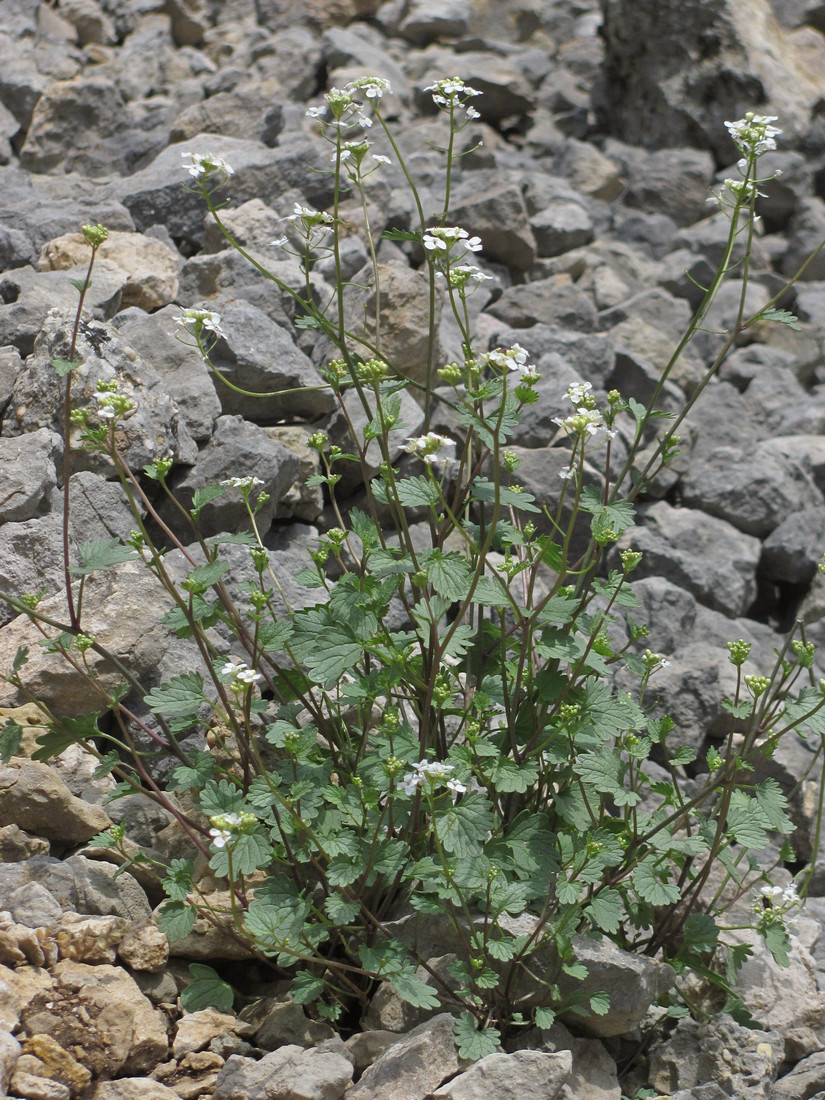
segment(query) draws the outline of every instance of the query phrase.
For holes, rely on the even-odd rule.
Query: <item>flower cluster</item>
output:
[[[214,342],[219,338],[226,338],[226,334],[221,326],[221,318],[219,313],[204,309],[188,308],[174,318],[175,323],[190,332],[199,343],[205,334]]]
[[[391,163],[390,158],[382,154],[373,153],[370,158],[374,163],[365,171],[362,166],[365,158],[372,144],[366,138],[359,141],[346,141],[332,155],[330,159],[334,162],[340,161],[350,177],[354,179],[363,178],[370,175],[382,165]]]
[[[439,79],[423,90],[432,92],[433,103],[441,110],[452,112],[459,110],[463,110],[465,114],[465,123],[480,117],[479,112],[468,103],[469,99],[482,94],[478,89],[467,86],[461,78],[457,77]]]
[[[427,782],[431,790],[437,786],[446,779],[446,786],[451,792],[456,795],[465,793],[467,787],[455,778],[445,779],[454,771],[453,765],[433,761],[423,760],[413,766],[414,770],[404,775],[399,782],[399,788],[405,795],[413,795],[418,787]]]
[[[429,465],[445,461],[444,457],[439,453],[446,447],[455,447],[455,442],[448,437],[443,436],[431,431],[422,436],[408,438],[402,450],[414,455]]]
[[[230,677],[232,682],[233,687],[239,684],[244,690],[254,684],[263,680],[263,676],[253,670],[244,662],[234,659],[228,659],[225,664],[221,667],[220,672],[222,676]]]
[[[758,157],[777,148],[774,138],[783,132],[770,124],[777,121],[777,116],[766,116],[758,115],[752,112],[746,112],[745,117],[733,122],[726,121],[725,126],[739,149],[746,156]]]
[[[136,402],[116,392],[116,383],[106,383],[98,382],[98,391],[93,395],[98,404],[97,415],[100,421],[116,422],[127,418],[132,415],[137,407]]]
[[[437,278],[445,279],[451,288],[458,290],[463,298],[467,292],[466,288],[471,284],[469,293],[475,291],[482,282],[494,279],[492,275],[486,274],[477,267],[469,264],[458,264],[450,267],[446,274],[440,271],[435,274]]]
[[[240,477],[234,476],[223,480],[219,483],[227,487],[237,489],[245,495],[253,488],[257,486],[262,486],[265,484],[263,480],[255,476],[250,476]]]
[[[235,171],[224,159],[213,154],[201,154],[190,152],[181,153],[182,158],[189,158],[190,163],[182,166],[186,171],[202,185],[209,184],[215,186],[222,186]]]
[[[211,827],[209,833],[214,847],[221,849],[226,847],[234,838],[237,834],[248,833],[258,821],[253,814],[231,812],[214,816],[209,819]]]
[[[487,364],[519,375],[519,381],[532,385],[540,379],[540,375],[533,365],[528,362],[529,353],[517,343],[508,348],[497,348],[487,353],[484,357]]]
[[[424,248],[436,255],[440,252],[449,255],[454,246],[460,243],[464,249],[463,256],[468,251],[476,253],[481,251],[482,243],[478,236],[471,237],[467,230],[459,227],[430,227],[425,230],[423,238]]]
[[[314,250],[320,247],[330,247],[326,244],[329,235],[333,233],[335,217],[327,212],[315,210],[295,202],[293,213],[282,219],[293,224],[306,250]],[[269,243],[274,247],[280,247],[288,243],[289,238],[285,235]]]
[[[372,118],[366,113],[364,103],[359,99],[359,95],[364,96],[373,108],[385,93],[392,94],[392,89],[389,81],[383,78],[374,76],[365,76],[349,82],[343,89],[333,88],[324,96],[325,105],[309,108],[306,113],[308,117],[318,120],[324,128],[328,127],[341,133],[356,126],[369,130],[373,123]]]
[[[756,924],[759,931],[764,932],[770,925],[781,924],[787,932],[794,927],[800,914],[803,903],[793,882],[783,888],[775,885],[764,885],[752,902],[752,910],[757,916]]]
[[[613,440],[617,434],[616,430],[608,426],[601,411],[596,408],[595,399],[591,393],[592,385],[587,382],[574,382],[569,387],[566,395],[576,408],[576,412],[566,417],[555,417],[552,421],[570,436],[581,439],[593,438],[603,431],[607,439]],[[563,477],[572,475],[563,473]]]

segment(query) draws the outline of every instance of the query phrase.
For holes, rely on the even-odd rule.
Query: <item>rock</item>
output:
[[[562,1090],[571,1073],[572,1057],[569,1051],[550,1053],[528,1050],[510,1054],[491,1054],[479,1060],[468,1070],[455,1077],[447,1084],[431,1093],[433,1098],[449,1098],[453,1100],[485,1100],[492,1096],[505,1100],[554,1100],[562,1095]]]
[[[212,436],[199,453],[196,462],[184,475],[169,481],[175,496],[185,509],[191,508],[195,492],[232,477],[258,477],[263,483],[252,494],[252,501],[257,500],[258,492],[268,493],[269,499],[256,515],[256,522],[263,533],[270,526],[276,505],[286,495],[298,473],[300,463],[294,454],[270,438],[264,430],[238,416],[225,416],[218,417]],[[237,489],[227,486],[222,494],[202,507],[199,518],[200,531],[206,536],[249,528],[250,522],[242,495]],[[160,510],[161,517],[187,542],[192,533],[172,504],[163,504]]]
[[[569,329],[588,332],[596,328],[596,310],[590,297],[573,284],[563,282],[561,276],[510,287],[486,310],[489,314],[515,329],[528,328],[540,321]]]
[[[104,965],[95,966],[64,960],[53,969],[57,984],[48,994],[38,994],[27,1005],[23,1014],[23,1023],[29,1036],[45,1035],[52,1037],[95,1076],[108,1078],[120,1073],[127,1075],[147,1071],[167,1056],[168,1042],[163,1014],[152,1007],[129,976],[115,967]]]
[[[320,1021],[313,1021],[308,1018],[301,1005],[293,1003],[291,999],[284,1001],[274,1001],[267,998],[261,1003],[253,1004],[243,1011],[242,1019],[257,1025],[253,1038],[256,1045],[265,1050],[276,1050],[285,1045],[292,1045],[306,1048],[313,1047],[335,1036],[334,1028]]]
[[[760,545],[758,540],[742,533],[731,525],[694,509],[676,509],[661,501],[643,509],[638,518],[640,523],[625,535],[620,545],[642,551],[644,555],[634,574],[640,578],[658,574],[687,590],[709,606],[731,616],[745,615],[756,596],[756,569],[760,559]]]
[[[48,841],[44,838],[32,836],[26,833],[15,824],[0,827],[0,862],[8,863],[24,861],[33,856],[40,855],[47,855],[49,851]]]
[[[725,446],[716,448],[692,464],[683,484],[683,498],[686,504],[728,521],[741,531],[759,537],[768,536],[790,512],[822,505],[822,498],[814,480],[810,462],[802,455],[800,461],[798,448],[787,444],[784,438],[763,441],[743,450]]]
[[[59,590],[63,582],[63,532],[62,517],[54,513],[19,523],[8,523],[0,527],[0,583],[3,592],[15,597],[28,592],[32,593]],[[11,607],[3,603],[0,607],[0,618],[7,623],[17,612]]]
[[[179,409],[179,413],[191,435],[197,442],[202,442],[210,436],[221,407],[209,369],[198,352],[179,339],[180,328],[175,323],[175,317],[181,314],[176,306],[169,306],[150,315],[134,308],[120,312],[113,320],[113,324],[124,340],[153,371],[162,373],[164,384]]]
[[[207,1008],[193,1012],[185,1012],[177,1024],[172,1050],[174,1057],[179,1059],[193,1052],[204,1050],[215,1037],[227,1032],[234,1032],[238,1030],[238,1021],[236,1017],[213,1008]],[[245,1026],[244,1033],[249,1034],[250,1028]]]
[[[792,514],[777,527],[763,543],[759,571],[772,580],[792,584],[808,585],[815,575],[817,564],[822,558],[822,548],[825,543],[825,508],[808,508]]]
[[[594,237],[594,227],[591,219],[582,205],[572,201],[560,200],[530,218],[530,225],[536,241],[537,253],[539,257],[553,257],[590,243]]]
[[[117,381],[119,393],[134,401],[136,407],[130,416],[118,422],[116,436],[124,459],[137,470],[161,457],[173,457],[182,462],[194,462],[197,450],[177,407],[166,391],[161,377],[143,363],[133,351],[129,355],[122,341],[110,326],[89,322],[81,327],[75,355],[80,364],[72,373],[72,395],[74,407],[88,409],[94,424],[97,420],[97,383]],[[62,428],[60,410],[65,384],[50,364],[54,357],[66,357],[70,352],[74,315],[56,310],[50,311],[36,342],[35,350],[18,376],[11,400],[14,415],[7,415],[3,422],[3,434],[20,435],[46,426],[58,431]],[[114,473],[110,458],[76,449],[73,456],[73,469],[87,467],[110,478]]]
[[[120,871],[114,864],[90,860],[80,855],[72,855],[63,864],[70,869],[73,875],[78,897],[78,912],[93,915],[107,916],[111,915],[135,921],[146,921],[152,913],[144,892],[131,873]]]
[[[284,114],[280,99],[285,92],[276,80],[253,82],[226,92],[219,92],[205,100],[192,104],[183,110],[173,122],[169,137],[171,143],[183,142],[203,133],[227,134],[232,133],[243,133],[250,139],[259,141],[270,147],[276,146],[284,124]]]
[[[82,843],[110,825],[108,815],[99,807],[88,804],[73,796],[65,785],[48,765],[13,757],[0,771],[0,824],[16,824],[28,831],[67,844]]]
[[[295,345],[290,334],[255,307],[244,302],[237,302],[224,308],[221,315],[221,326],[227,335],[219,341],[211,355],[215,369],[234,386],[252,392],[252,396],[240,394],[217,382],[217,391],[224,413],[240,415],[255,423],[270,423],[285,419],[297,418],[313,421],[332,411],[336,401],[309,359]],[[389,309],[395,304],[390,293]],[[300,392],[279,393],[283,390],[296,390]]]
[[[780,115],[784,129],[797,136],[806,130],[810,107],[817,97],[816,66],[824,48],[811,29],[789,32],[777,25],[769,0],[723,0],[710,6],[698,0],[687,2],[648,0],[605,0],[602,4],[604,42],[606,49],[603,93],[599,107],[602,117],[621,137],[648,147],[700,145],[712,149],[720,164],[729,164],[737,157],[724,128],[724,121],[739,118],[755,104],[764,104],[764,113]]]
[[[11,1085],[15,1096],[24,1098],[24,1100],[68,1100],[72,1094],[70,1088],[61,1082],[37,1075],[18,1070],[13,1075]]]
[[[126,273],[127,278],[121,293],[120,308],[125,309],[133,306],[149,312],[159,309],[175,300],[178,292],[178,278],[179,256],[169,246],[158,239],[139,234],[112,231],[97,251],[99,259],[110,261]],[[36,267],[40,271],[53,271],[66,270],[89,262],[89,246],[80,232],[56,238],[42,246]]]
[[[84,603],[84,626],[106,650],[127,666],[135,677],[144,677],[162,664],[170,646],[180,651],[181,642],[159,621],[169,607],[169,600],[143,566],[126,563],[110,570],[96,573],[87,585]],[[0,669],[9,669],[20,645],[31,646],[26,671],[28,689],[53,712],[71,716],[87,715],[105,706],[98,692],[91,690],[86,677],[73,669],[59,653],[51,653],[36,645],[41,635],[27,619],[19,617],[0,631]],[[106,689],[110,690],[122,683],[122,674],[117,667],[89,649],[86,658]],[[63,623],[67,616],[65,600],[61,595],[43,598],[38,609]],[[108,819],[100,808],[86,807],[91,820],[107,822],[74,842],[81,842],[108,826]],[[22,700],[10,684],[0,688],[0,701],[5,705],[19,704]]]
[[[46,887],[39,883],[33,882],[19,887],[9,896],[6,903],[15,921],[30,928],[51,927],[59,923],[63,914],[63,908]]]
[[[36,338],[45,324],[50,310],[56,308],[74,320],[77,303],[77,293],[69,279],[84,281],[88,267],[87,263],[63,272],[36,272],[32,268],[22,267],[0,275],[0,326],[0,338],[4,343],[16,345],[23,356],[28,356],[34,350]],[[120,309],[122,291],[127,279],[126,274],[110,261],[100,261],[96,264],[93,282],[84,300],[84,309],[99,319],[108,319]]]
[[[127,1077],[112,1081],[98,1081],[89,1095],[89,1100],[181,1100],[178,1093],[158,1082],[146,1077]]]
[[[57,434],[47,429],[41,429],[16,439],[0,439],[0,482],[3,486],[0,502],[0,522],[31,520],[47,504],[49,495],[56,486],[55,462],[62,457],[62,440]]]
[[[559,1100],[578,1100],[585,1097],[589,1100],[620,1100],[621,1090],[618,1080],[618,1072],[615,1063],[599,1040],[573,1036],[558,1020],[549,1031],[535,1029],[530,1031],[517,1042],[518,1049],[541,1050],[547,1052],[571,1053],[572,1059],[572,1070],[559,1095]]]
[[[686,1090],[714,1081],[729,1096],[774,1098],[776,1092],[770,1091],[784,1054],[781,1036],[774,1032],[750,1030],[736,1023],[728,1016],[721,1014],[702,1024],[688,1017],[680,1019],[672,1035],[666,1040],[655,1044],[650,1051],[650,1084],[664,1094]]]
[[[169,945],[165,934],[154,925],[135,925],[125,931],[117,947],[117,957],[133,971],[156,974],[164,971],[169,955]]]
[[[50,1034],[37,1034],[23,1040],[22,1046],[24,1062],[18,1062],[18,1070],[24,1065],[30,1066],[29,1071],[42,1078],[61,1084],[74,1095],[81,1094],[90,1083],[91,1075],[90,1070],[75,1058]]]
[[[499,262],[518,272],[528,271],[537,257],[537,245],[528,217],[521,189],[515,182],[502,184],[499,179],[490,179],[488,187],[481,186],[482,180],[472,180],[457,189],[451,209],[455,224],[467,229],[471,235],[478,235],[482,242],[482,257]]]
[[[453,1017],[447,1013],[442,1013],[418,1026],[391,1046],[366,1069],[356,1085],[346,1094],[348,1100],[421,1100],[448,1078],[454,1076],[460,1067],[453,1037]]]
[[[140,160],[162,148],[164,142],[150,132],[134,127],[123,95],[115,82],[93,72],[65,80],[57,81],[47,88],[37,102],[20,156],[23,167],[32,172],[47,173],[54,171],[75,172],[94,177],[108,176],[112,171],[125,172],[134,171]],[[66,127],[72,127],[72,141],[66,145]]]
[[[0,1034],[0,1090],[6,1092],[16,1064],[21,1052],[20,1042],[11,1035],[9,1031],[3,1030]]]
[[[352,1063],[336,1049],[327,1049],[327,1043],[313,1049],[305,1050],[299,1046],[288,1045],[266,1055],[259,1062],[233,1055],[218,1075],[214,1093],[215,1100],[263,1100],[267,1098],[288,1097],[304,1100],[340,1100],[352,1079]],[[346,1050],[342,1043],[338,1040],[341,1049]],[[354,1095],[354,1089],[346,1094]]]
[[[61,958],[92,965],[101,964],[111,964],[115,962],[116,950],[123,934],[124,919],[116,916],[106,916],[86,917],[76,914],[63,914],[60,931],[55,935],[60,948]]]
[[[819,1094],[825,1092],[825,1052],[820,1051],[812,1054],[798,1062],[791,1071],[775,1082],[771,1094],[771,1100],[799,1100],[803,1097],[813,1097],[815,1092]]]
[[[449,0],[445,3],[432,0],[413,0],[405,8],[405,14],[397,26],[397,32],[405,39],[414,45],[422,47],[432,42],[446,38],[460,38],[466,33],[473,17],[473,7],[469,0]]]
[[[400,1038],[396,1032],[381,1030],[369,1030],[354,1034],[346,1041],[346,1045],[353,1058],[356,1075],[360,1077],[366,1069],[370,1065],[393,1044]]]
[[[136,526],[135,518],[128,504],[120,484],[108,480],[100,474],[86,470],[73,474],[70,480],[70,512],[72,529],[82,533],[83,539],[116,539],[124,542]],[[28,435],[17,438],[27,439]]]

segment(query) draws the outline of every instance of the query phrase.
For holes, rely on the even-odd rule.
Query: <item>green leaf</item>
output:
[[[115,750],[111,750],[102,757],[99,762],[93,773],[93,778],[97,779],[104,778],[112,773],[114,769],[120,766],[122,762],[120,758],[119,753]]]
[[[801,331],[802,327],[799,323],[798,319],[794,314],[789,311],[775,307],[769,307],[760,313],[756,320],[766,320],[786,325],[792,329]]]
[[[82,715],[53,719],[48,725],[48,732],[37,738],[38,750],[32,754],[32,759],[45,762],[59,755],[70,746],[102,735],[97,723],[97,711]]]
[[[77,360],[69,361],[59,357],[51,360],[51,365],[58,376],[63,377],[81,365],[82,360]]]
[[[535,1010],[535,1026],[543,1030],[548,1030],[553,1027],[556,1018],[556,1014],[554,1010],[544,1007],[540,1007]]]
[[[318,318],[310,314],[304,314],[295,317],[293,324],[295,328],[302,329],[321,329],[321,323]]]
[[[392,241],[406,242],[410,242],[414,241],[421,242],[422,236],[420,232],[399,229],[397,228],[390,228],[385,230],[381,238]]]
[[[203,690],[203,678],[199,672],[189,672],[173,678],[155,688],[145,696],[143,701],[153,713],[160,714],[168,718],[187,719],[191,725],[196,721],[199,707],[206,701]]]
[[[121,563],[139,558],[137,552],[131,547],[124,545],[116,538],[91,540],[83,543],[77,548],[82,564],[78,566],[70,566],[70,572],[75,575],[87,575],[98,570],[104,570]]]
[[[197,519],[203,507],[212,501],[222,496],[227,491],[224,486],[218,484],[214,484],[195,490],[193,497],[192,506],[190,510],[191,515]]]
[[[719,930],[713,917],[708,914],[691,914],[686,920],[683,930],[683,943],[685,947],[692,949],[701,953],[715,949],[718,940]]]
[[[534,505],[535,496],[527,492],[519,492],[505,486],[499,486],[498,493],[499,500],[502,505],[510,506],[517,510],[535,513],[540,513],[541,509]],[[494,501],[496,497],[496,488],[495,483],[486,478],[476,477],[472,483],[471,490],[471,498],[478,501]]]
[[[272,861],[272,846],[267,837],[260,830],[249,834],[241,834],[232,840],[223,848],[216,849],[210,858],[209,866],[218,876],[229,876],[231,857],[231,867],[233,874],[251,875],[255,871],[267,866]]]
[[[670,758],[669,763],[674,766],[688,765],[696,760],[696,752],[688,746],[679,746]]]
[[[190,963],[189,969],[195,980],[180,993],[180,1000],[182,1005],[189,1013],[212,1007],[223,1013],[231,1013],[234,1003],[234,994],[230,985],[222,979],[212,967],[198,963]]]
[[[380,533],[371,517],[356,507],[349,510],[349,521],[352,529],[361,541],[366,551],[380,545]]]
[[[169,866],[166,877],[162,880],[162,885],[167,895],[172,901],[185,902],[188,895],[192,889],[195,866],[194,860],[177,858],[171,860]]]
[[[84,279],[79,279],[69,278],[69,283],[81,294],[92,286],[91,280]]]
[[[500,756],[493,761],[490,779],[498,793],[525,793],[536,781],[538,777],[538,767],[535,762],[529,761],[519,764],[510,757]]]
[[[619,892],[611,888],[605,888],[598,893],[585,908],[585,915],[599,928],[610,935],[618,932],[623,914],[621,898]]]
[[[336,893],[331,893],[325,900],[324,907],[327,914],[332,921],[339,926],[347,925],[353,921],[360,911],[360,907],[357,900],[346,898]]]
[[[300,1004],[306,1004],[318,1000],[324,992],[326,983],[323,978],[317,977],[307,970],[298,972],[292,982],[290,989],[290,993],[294,1002]]]
[[[16,651],[12,667],[13,672],[18,672],[28,661],[29,647],[25,646],[20,646]]]
[[[766,847],[768,840],[766,828],[770,827],[770,822],[764,814],[758,802],[741,790],[732,792],[727,821],[727,830],[730,836],[744,847],[760,850]]]
[[[200,749],[189,753],[189,763],[180,765],[174,771],[169,785],[171,789],[185,790],[200,789],[213,777],[216,765],[215,759],[212,753]]]
[[[663,881],[664,873],[657,868],[654,857],[648,857],[635,868],[632,875],[632,881],[635,889],[639,896],[651,905],[658,907],[677,903],[680,898],[680,892],[678,886]]]
[[[452,601],[462,600],[467,594],[470,569],[465,559],[456,551],[445,553],[437,548],[430,551],[426,558],[426,569],[429,581],[436,592],[443,597]]]
[[[411,968],[387,975],[387,980],[401,999],[414,1007],[426,1009],[433,1009],[439,1007],[440,1002],[436,990],[425,982],[416,976],[415,972]]]
[[[318,684],[328,685],[337,681],[361,659],[363,652],[363,644],[355,639],[349,628],[326,606],[322,605],[296,614],[293,620],[294,633],[292,643],[292,651],[297,659],[306,665],[308,671]]]
[[[193,630],[190,621],[198,622],[205,629],[215,625],[220,620],[221,605],[218,600],[206,601],[201,594],[192,596],[190,605],[185,612],[181,607],[175,606],[165,613],[161,619],[161,624],[175,632],[178,637],[183,638],[192,636]]]
[[[593,1013],[597,1015],[606,1015],[610,1009],[610,1001],[607,992],[598,992],[590,997],[590,1007]]]
[[[456,1020],[454,1026],[454,1037],[460,1059],[467,1061],[476,1061],[490,1054],[495,1053],[499,1046],[500,1034],[497,1029],[490,1027],[480,1030],[476,1030],[476,1021],[469,1012],[464,1012]]]
[[[197,920],[197,910],[181,901],[170,901],[163,904],[156,914],[156,920],[159,928],[166,935],[171,943],[185,938],[192,930]]]
[[[22,739],[22,729],[19,724],[12,719],[7,719],[0,734],[0,759],[4,765],[9,759],[17,753]]]
[[[764,941],[776,963],[783,968],[790,966],[789,952],[791,945],[787,932],[780,919],[767,924],[763,931]]]
[[[796,828],[786,814],[787,800],[778,783],[775,779],[769,778],[757,786],[755,792],[755,798],[770,829],[783,834],[790,834]]]
[[[200,594],[219,581],[230,567],[228,562],[214,561],[207,564],[195,567],[190,571],[185,579],[185,586],[187,591]]]
[[[462,858],[470,857],[478,854],[493,824],[491,807],[483,791],[476,791],[465,794],[460,801],[436,816],[436,828],[441,842],[446,850]]]
[[[423,474],[419,476],[401,479],[396,482],[396,490],[400,504],[405,507],[420,507],[425,506],[434,507],[438,505],[439,497],[437,485]],[[385,499],[381,502],[388,503],[385,493]],[[377,488],[376,482],[372,485]]]

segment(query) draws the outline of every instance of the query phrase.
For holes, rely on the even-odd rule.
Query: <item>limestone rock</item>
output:
[[[349,1100],[373,1100],[377,1096],[383,1100],[421,1100],[446,1079],[453,1076],[460,1068],[453,1036],[453,1017],[446,1013],[442,1013],[419,1025],[380,1055],[364,1073],[358,1082],[347,1094]]]
[[[230,1057],[218,1076],[214,1094],[215,1100],[264,1100],[275,1097],[300,1097],[304,1100],[340,1100],[352,1079],[352,1064],[336,1047],[346,1052],[344,1045],[338,1039],[329,1050],[330,1043],[308,1050],[288,1044],[265,1056],[258,1062],[237,1056]],[[356,1095],[353,1089],[347,1096]]]
[[[61,779],[45,763],[13,758],[0,771],[0,825],[16,824],[30,832],[64,843],[81,843],[107,828],[110,823],[108,816],[102,808],[86,803],[72,795]]]
[[[492,1095],[501,1100],[554,1100],[561,1095],[561,1091],[571,1074],[572,1059],[570,1052],[548,1053],[537,1051],[521,1051],[512,1054],[496,1053],[484,1057],[467,1070],[433,1092],[431,1097],[447,1100],[486,1100]]]

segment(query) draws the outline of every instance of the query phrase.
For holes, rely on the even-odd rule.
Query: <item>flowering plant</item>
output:
[[[429,89],[450,122],[443,215],[431,225],[381,105],[389,82],[372,76],[331,91],[309,112],[332,146],[336,195],[330,211],[295,204],[283,244],[299,254],[307,279],[300,293],[266,272],[300,307],[300,322],[323,336],[330,350],[320,375],[352,428],[349,453],[316,431],[308,439],[324,470],[310,481],[323,487],[337,522],[325,531],[296,580],[319,597],[299,610],[290,609],[257,522],[266,495],[258,478],[238,474],[202,491],[186,514],[200,561],[170,531],[116,444],[115,424],[134,404],[110,391],[100,394],[99,426],[67,413],[84,446],[108,454],[136,508],[137,529],[126,545],[86,549],[82,577],[130,558],[143,561],[170,598],[164,626],[196,643],[200,666],[140,694],[161,729],[151,737],[177,760],[169,793],[159,789],[131,744],[128,698],[96,681],[120,730],[107,763],[125,791],[143,790],[174,813],[192,841],[192,858],[173,858],[163,872],[168,898],[157,918],[171,939],[185,937],[202,911],[292,980],[292,996],[321,1018],[337,1019],[382,980],[423,1013],[444,1004],[459,1014],[456,1033],[463,1057],[494,1051],[504,1029],[550,1025],[556,1013],[603,1014],[611,1006],[577,958],[576,935],[607,936],[621,947],[726,981],[710,964],[720,938],[719,914],[765,878],[747,854],[792,831],[784,796],[774,780],[753,781],[751,770],[789,730],[806,725],[819,736],[824,695],[814,682],[800,688],[814,657],[801,641],[788,647],[771,675],[741,674],[748,646],[730,643],[738,679],[727,743],[703,760],[669,742],[672,721],[645,708],[651,680],[669,661],[641,645],[648,630],[630,616],[640,606],[629,580],[641,554],[615,545],[634,522],[634,500],[677,451],[679,423],[745,327],[760,318],[783,320],[770,306],[739,323],[684,410],[650,441],[662,417],[655,404],[678,358],[700,326],[729,268],[741,214],[753,220],[755,163],[779,132],[757,115],[728,126],[744,158],[743,187],[725,187],[732,226],[722,264],[646,407],[610,391],[600,402],[590,382],[573,382],[566,393],[573,411],[554,420],[567,460],[543,508],[517,480],[519,457],[504,447],[527,407],[538,401],[539,373],[523,346],[479,347],[466,300],[490,275],[463,260],[483,253],[483,239],[448,222],[454,135],[477,115],[468,102],[480,93],[453,77]],[[383,346],[379,266],[370,227],[363,130],[384,134],[393,160],[410,184],[420,217],[417,229],[389,235],[423,253],[432,304],[442,291],[461,335],[462,361],[438,364],[432,306],[425,381],[415,383],[399,370]],[[344,180],[361,199],[375,298],[375,317],[358,332],[347,328],[340,250]],[[246,532],[206,541],[198,523],[203,504],[222,492],[239,492],[249,519]],[[218,313],[191,307],[176,319],[184,335],[222,384],[238,389],[212,365],[211,354],[225,333]],[[236,246],[212,197],[234,172],[210,154],[190,154],[189,174],[227,240]],[[68,620],[56,645],[94,680],[86,655],[99,644],[85,632],[67,561]],[[786,947],[776,932],[797,897],[767,884],[754,920],[779,959]],[[455,949],[446,971],[417,951],[410,931],[417,917],[439,917]],[[224,586],[223,541],[247,547],[253,576],[240,607]],[[319,250],[331,257],[338,277],[330,300],[318,299],[308,274]],[[230,892],[230,912],[211,906],[200,886],[195,852]],[[365,510],[338,499],[342,464],[357,464],[365,491]],[[406,388],[418,396],[421,424],[406,436],[399,395]],[[172,461],[163,458],[142,473],[168,493]],[[34,598],[2,597],[48,632]],[[173,549],[192,566],[177,586],[165,565]],[[206,747],[186,752],[178,735],[195,730]],[[356,430],[346,402],[354,393],[366,423]],[[729,889],[707,889],[710,873],[720,866]],[[141,512],[144,508],[170,543],[159,546]],[[632,693],[617,687],[618,669],[637,677]],[[8,678],[25,691],[23,656]],[[184,792],[201,817],[184,814],[177,800]],[[450,436],[433,429],[437,416],[451,422]],[[90,753],[103,757],[94,736],[82,737]],[[697,771],[687,794],[687,766]],[[209,630],[221,624],[223,644]]]

